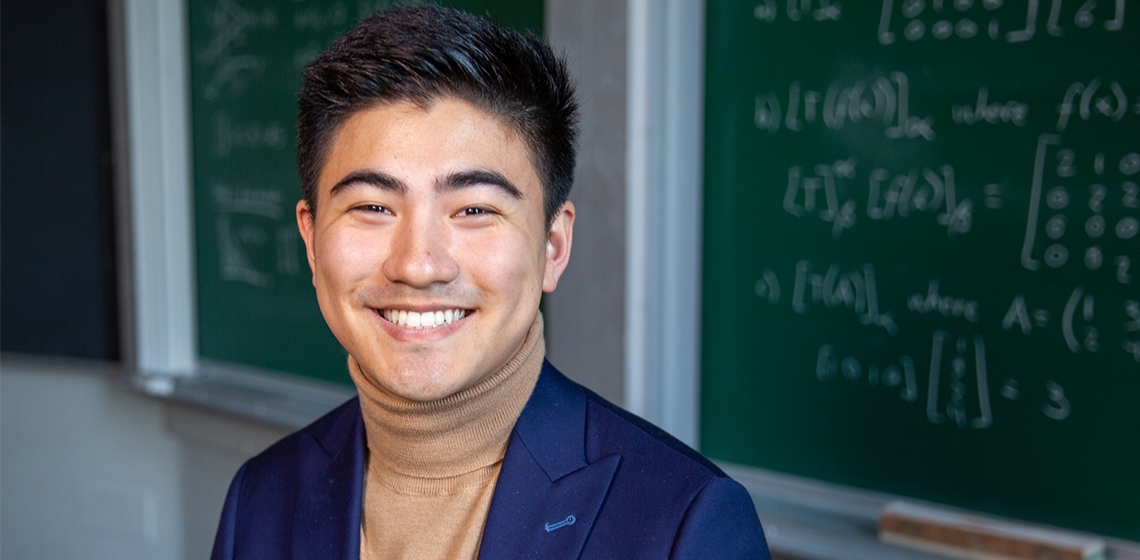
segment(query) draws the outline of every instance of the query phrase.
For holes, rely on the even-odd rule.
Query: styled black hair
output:
[[[425,108],[444,96],[463,100],[500,119],[522,136],[530,151],[532,161],[543,184],[545,220],[549,229],[554,215],[565,203],[573,182],[577,139],[577,106],[572,81],[564,63],[543,40],[529,33],[525,35],[463,12],[431,4],[392,7],[361,20],[302,71],[303,86],[298,96],[297,155],[303,196],[311,211],[316,212],[317,181],[338,128],[355,112],[390,102],[407,101]]]

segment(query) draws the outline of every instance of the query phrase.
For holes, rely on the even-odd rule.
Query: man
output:
[[[225,503],[213,558],[768,558],[767,548],[753,507],[746,491],[692,449],[568,380],[545,361],[540,296],[554,290],[570,256],[575,208],[567,199],[573,176],[577,110],[567,70],[543,42],[446,8],[427,6],[393,8],[360,22],[303,71],[297,146],[303,197],[296,210],[322,314],[349,355],[349,369],[360,396],[245,463],[236,475]]]

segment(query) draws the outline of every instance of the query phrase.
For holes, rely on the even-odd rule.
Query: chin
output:
[[[392,393],[402,398],[414,401],[424,402],[438,400],[447,397],[463,389],[453,375],[453,370],[439,364],[421,364],[400,366],[394,371],[390,371],[386,379],[377,379],[383,387]]]

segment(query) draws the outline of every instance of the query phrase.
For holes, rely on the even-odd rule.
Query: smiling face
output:
[[[306,248],[320,307],[330,329],[370,378],[390,393],[416,401],[436,400],[470,387],[500,368],[519,350],[535,317],[542,291],[553,291],[569,258],[574,210],[570,202],[555,216],[550,230],[545,227],[542,186],[525,142],[509,126],[465,101],[443,97],[425,110],[409,102],[388,103],[354,113],[338,129],[319,177],[315,214],[302,200],[297,207],[297,220]]]

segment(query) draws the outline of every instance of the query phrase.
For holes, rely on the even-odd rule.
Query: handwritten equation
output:
[[[843,313],[856,325],[871,327],[893,339],[914,326],[910,317],[929,316],[940,318],[949,327],[932,330],[928,355],[907,353],[885,362],[841,353],[833,342],[818,346],[815,373],[820,381],[839,379],[868,382],[872,387],[896,388],[901,399],[914,404],[925,394],[926,417],[931,423],[983,429],[995,424],[994,399],[1019,402],[1029,388],[1020,378],[1022,370],[989,371],[983,334],[987,325],[1000,325],[1000,332],[1025,336],[1045,336],[1044,342],[1076,355],[1114,354],[1140,365],[1140,301],[1117,298],[1077,284],[1066,297],[1031,298],[1020,292],[1009,294],[1007,308],[984,307],[979,298],[946,288],[938,278],[927,279],[925,289],[902,293],[884,293],[877,278],[876,267],[870,263],[848,266],[838,263],[820,265],[809,260],[796,261],[790,276],[766,266],[752,288],[756,296],[771,306],[788,306],[796,316]],[[1040,399],[1040,413],[1058,421],[1068,417],[1072,408],[1059,382],[1051,379],[1041,387],[1032,387]]]
[[[959,126],[970,126],[983,124],[1025,127],[1031,124],[1029,103],[1015,99],[999,99],[984,85],[978,88],[976,100],[952,103],[940,111],[931,112],[928,106],[917,112],[911,99],[912,82],[905,72],[889,72],[860,79],[847,79],[828,84],[826,88],[809,89],[800,81],[789,83],[786,94],[769,91],[755,95],[753,122],[758,129],[774,134],[783,131],[797,133],[819,125],[838,132],[846,126],[874,126],[888,139],[920,139],[933,143],[937,139],[936,123]],[[1075,82],[1063,92],[1057,92],[1057,103],[1045,111],[1055,108],[1055,130],[1061,134],[1074,122],[1093,122],[1118,123],[1124,120],[1140,119],[1140,87],[1133,86],[1129,91],[1118,81],[1098,78],[1085,82]]]
[[[817,123],[834,130],[841,130],[845,124],[872,123],[882,128],[882,133],[888,138],[920,138],[934,142],[933,116],[910,115],[909,81],[905,73],[893,72],[888,75],[866,80],[857,80],[847,83],[832,83],[824,91],[805,89],[800,81],[790,83],[784,103],[774,92],[756,95],[754,121],[758,128],[774,133],[783,127],[790,131],[797,132]]]
[[[1016,43],[1028,41],[1039,35],[1037,30],[1042,26],[1047,34],[1054,37],[1065,36],[1068,27],[1074,31],[1095,30],[1112,33],[1123,29],[1125,22],[1125,0],[1098,2],[1094,0],[980,0],[883,0],[880,22],[877,33],[880,44],[889,45],[896,42],[899,32],[909,43],[927,38],[939,40],[987,37],[992,40]]]
[[[264,288],[272,287],[276,276],[300,276],[304,249],[295,226],[290,220],[292,205],[284,203],[282,191],[275,189],[231,186],[215,183],[212,189],[215,217],[214,221],[220,265],[219,272],[222,280]]]
[[[1056,269],[1079,261],[1089,270],[1110,269],[1120,284],[1133,283],[1133,258],[1140,253],[1140,219],[1140,187],[1137,182],[1140,171],[1140,151],[1080,153],[1063,146],[1063,139],[1059,135],[1043,134],[1038,138],[1025,237],[1022,245],[1021,264],[1028,270],[1039,270],[1043,265]]]
[[[270,290],[283,279],[293,282],[303,277],[304,249],[293,219],[292,204],[300,196],[293,157],[293,110],[300,71],[355,21],[389,5],[388,0],[372,0],[280,3],[255,0],[219,0],[192,5],[190,58],[195,109],[195,162],[201,210],[213,226],[209,234],[210,260],[215,260],[216,280]]]
[[[772,267],[765,267],[753,287],[754,294],[771,305],[780,305],[785,300],[796,315],[809,315],[814,310],[846,310],[861,325],[881,328],[889,336],[898,336],[902,322],[896,309],[912,314],[937,316],[957,321],[962,325],[979,324],[987,314],[992,322],[1000,316],[1000,329],[1029,335],[1034,332],[1052,332],[1051,339],[1075,354],[1102,352],[1101,330],[1124,333],[1118,347],[1139,363],[1136,334],[1140,329],[1140,304],[1131,299],[1116,300],[1110,293],[1100,297],[1091,289],[1079,284],[1061,298],[1053,297],[1047,302],[1030,301],[1022,292],[1014,290],[1008,296],[1008,307],[985,310],[977,297],[953,292],[942,286],[939,278],[930,278],[924,289],[900,294],[883,294],[876,279],[876,267],[869,263],[848,267],[836,262],[821,268],[808,259],[795,262],[791,277],[779,275]],[[1111,309],[1098,314],[1098,301]]]
[[[1048,36],[1059,37],[1082,32],[1118,32],[1125,28],[1126,0],[972,0],[882,0],[881,13],[876,31],[878,42],[884,45],[896,44],[900,35],[908,43],[929,39],[937,40],[986,38],[1009,43],[1021,43],[1041,36],[1040,29]],[[755,5],[753,15],[757,21],[770,24],[778,21],[839,23],[844,11],[840,2],[829,0],[788,0],[784,2],[765,0]]]
[[[897,397],[908,403],[923,405],[927,422],[966,429],[985,429],[995,425],[993,398],[998,398],[1013,402],[1032,399],[1043,417],[1059,421],[1068,419],[1073,410],[1063,386],[1052,380],[1031,388],[1012,377],[1005,377],[997,385],[991,381],[987,368],[985,342],[982,336],[955,335],[939,330],[932,334],[929,365],[921,372],[914,358],[908,355],[901,355],[895,360],[885,364],[838,352],[834,344],[821,344],[816,355],[815,377],[820,381],[845,380],[849,382],[865,382],[871,387],[894,391]]]
[[[853,157],[826,164],[818,164],[810,167],[796,166],[788,168],[787,185],[783,200],[783,211],[799,218],[814,216],[830,224],[833,236],[840,239],[844,231],[857,225],[859,216],[876,221],[887,221],[929,215],[951,238],[971,231],[974,211],[973,199],[960,197],[955,181],[954,167],[950,165],[898,171],[876,168],[861,177],[858,172],[858,161]],[[1001,207],[1000,183],[977,188],[985,193],[989,207]],[[867,194],[859,199],[866,201],[861,213],[856,197],[841,199],[839,192],[860,193],[864,187]]]

